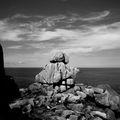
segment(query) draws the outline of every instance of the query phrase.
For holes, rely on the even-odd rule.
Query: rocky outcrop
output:
[[[74,78],[75,78],[78,71],[78,69],[74,67],[70,67],[67,65],[69,61],[69,60],[68,56],[64,53],[59,51],[59,52],[53,54],[53,55],[50,60],[50,63],[46,65],[44,69],[38,74],[37,74],[35,78],[35,82],[37,82],[43,84],[49,85],[53,85],[53,86],[58,93],[58,91],[62,92],[67,90],[68,89],[69,89],[74,86]]]
[[[1,44],[0,46],[0,81],[1,79],[0,84],[0,120],[10,120],[8,119],[16,120],[17,117],[14,114],[10,108],[9,105],[12,101],[20,97],[19,89],[13,78],[13,77],[6,75],[5,72],[4,66],[3,51]]]
[[[55,93],[53,88],[51,91],[48,91],[46,86],[42,85],[39,85],[39,83],[34,83],[36,87],[35,87],[31,89],[30,85],[28,88],[20,90],[22,94],[22,97],[19,99],[10,104],[11,109],[21,109],[23,114],[24,114],[28,115],[31,119],[46,120],[46,119],[55,120],[63,119],[64,120],[70,119],[83,120],[115,120],[120,117],[117,115],[119,115],[120,105],[119,107],[120,100],[116,101],[109,99],[106,99],[106,97],[103,97],[104,92],[105,93],[104,89],[97,87],[90,87],[82,84],[82,86],[80,85],[76,85],[72,88],[64,92],[60,93],[61,92]],[[114,95],[106,88],[110,96],[116,98],[116,97],[120,99],[120,97],[118,94]],[[110,103],[113,103],[111,104],[116,106],[117,107],[111,107],[111,105]],[[110,87],[109,85],[109,90],[110,88],[113,92],[114,90]],[[103,86],[105,85],[101,85],[101,87]],[[109,104],[105,104],[108,102]],[[99,100],[98,98],[99,95]]]
[[[0,46],[0,77],[5,76],[4,64],[3,51],[1,44]]]
[[[120,95],[115,92],[109,85],[99,85],[95,87],[82,84],[75,84],[74,79],[77,72],[77,68],[72,68],[67,66],[68,61],[69,61],[67,56],[64,53],[60,52],[57,55],[57,53],[50,59],[50,63],[47,65],[45,67],[40,73],[36,75],[35,80],[35,82],[29,86],[30,87],[24,89],[20,89],[21,97],[17,99],[10,104],[10,108],[14,110],[21,110],[22,114],[27,116],[32,120],[85,120],[115,120],[120,119]]]

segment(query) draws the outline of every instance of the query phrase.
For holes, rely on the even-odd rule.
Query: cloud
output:
[[[9,24],[6,20],[6,19],[2,21],[0,21],[0,39],[3,41],[7,41],[5,40],[12,41],[21,41],[22,39],[18,36],[25,33],[20,29],[16,28],[16,25]]]
[[[70,37],[66,36],[67,34],[69,35],[68,30],[66,35],[65,31],[64,30],[65,37],[64,35],[64,39],[69,39],[66,43],[66,44],[62,45],[64,46],[63,50],[65,50],[65,51],[70,53],[75,52],[87,53],[90,52],[95,52],[103,50],[118,49],[120,49],[120,23],[118,22],[119,23],[114,24],[99,26],[90,26],[88,27],[88,31],[84,32],[81,32],[81,30],[77,30],[72,32],[71,30],[70,33]],[[73,39],[70,40],[69,37]]]
[[[43,49],[48,48],[52,50],[57,48],[65,51],[69,53],[78,53],[76,52],[83,53],[87,53],[99,51],[104,50],[115,49],[119,49],[120,47],[120,22],[116,22],[109,24],[105,25],[105,24],[98,25],[86,24],[80,24],[74,28],[67,29],[65,26],[66,22],[70,20],[73,16],[77,20],[82,20],[89,21],[100,20],[109,15],[111,13],[108,11],[102,11],[104,12],[95,13],[85,18],[81,18],[81,17],[77,15],[73,15],[70,17],[64,15],[52,16],[48,16],[45,18],[40,19],[39,18],[37,22],[25,23],[13,23],[8,20],[1,20],[0,23],[0,39],[3,41],[9,41],[16,42],[16,41],[21,43],[21,46],[16,45],[8,47],[8,49],[19,49],[23,48],[21,47],[23,43],[27,43],[28,47],[34,48],[39,49],[37,48]],[[27,17],[27,20],[30,16],[21,15],[17,15],[12,17],[12,19],[21,18],[21,17],[26,19]],[[76,26],[72,23],[68,25],[74,26]],[[60,22],[61,26],[59,27],[58,23],[59,24]],[[47,26],[44,25],[47,24]]]
[[[56,44],[52,43],[47,44],[49,43],[31,43],[26,45],[29,46],[31,48],[46,49],[51,48]]]
[[[110,14],[110,11],[106,10],[102,12],[95,12],[90,15],[89,16],[89,17],[78,18],[81,20],[86,21],[97,21],[102,19]]]
[[[2,31],[0,34],[0,39],[4,41],[8,40],[9,41],[21,41],[23,39],[18,36],[24,33],[20,30],[8,30],[6,31]]]
[[[23,47],[20,45],[14,45],[16,46],[10,46],[6,48],[8,49],[21,49]]]
[[[10,19],[23,18],[30,18],[32,16],[28,16],[23,14],[15,14],[15,15],[10,18]]]

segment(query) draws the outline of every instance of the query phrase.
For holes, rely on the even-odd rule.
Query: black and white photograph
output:
[[[0,0],[0,120],[120,120],[120,0]]]

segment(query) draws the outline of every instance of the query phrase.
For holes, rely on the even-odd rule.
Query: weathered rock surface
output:
[[[50,85],[54,85],[52,86],[56,89],[57,93],[59,90],[59,92],[63,92],[73,87],[74,87],[75,81],[74,83],[74,78],[75,78],[77,73],[79,70],[77,68],[68,66],[69,65],[65,65],[68,63],[69,59],[67,55],[65,53],[61,52],[56,52],[58,53],[54,53],[51,59],[49,64],[47,64],[43,70],[38,74],[35,77],[35,82],[37,82],[43,84]]]
[[[59,51],[51,53],[50,63],[51,61],[51,63],[62,62],[65,64],[68,64],[69,62],[69,58],[66,54],[61,51]]]
[[[117,105],[117,109],[113,109],[110,105],[106,105],[106,102],[108,102],[108,99],[104,99],[105,102],[100,102],[102,95],[100,95],[104,93],[104,91],[103,89],[103,93],[99,92],[97,94],[96,90],[97,89],[93,87],[92,89],[96,91],[92,91],[92,96],[90,92],[86,93],[85,89],[87,90],[90,88],[86,86],[85,86],[83,92],[81,88],[80,90],[81,86],[80,85],[77,91],[76,90],[77,86],[74,87],[65,92],[59,93],[61,92],[56,93],[54,90],[48,91],[47,90],[46,86],[42,85],[39,86],[39,90],[38,87],[34,87],[34,89],[30,89],[32,85],[29,86],[29,87],[21,91],[23,97],[17,100],[10,104],[10,107],[13,109],[17,108],[22,110],[22,113],[27,115],[32,119],[45,120],[47,119],[54,120],[61,119],[68,120],[74,119],[79,120],[116,120],[118,116],[119,118],[120,111],[119,113],[120,107],[118,106]],[[77,93],[79,92],[78,91],[83,93],[87,96],[86,97],[82,97],[82,95]],[[95,98],[99,96],[99,101]],[[110,96],[113,96],[111,95],[113,94],[109,93]],[[102,88],[99,90],[102,91]],[[114,102],[111,104],[114,105]],[[115,105],[116,107],[116,102]],[[72,94],[71,92],[72,90]]]
[[[76,74],[78,71],[76,68],[73,68],[66,65],[62,62],[59,62],[55,63],[50,63],[46,65],[44,70],[43,70],[38,74],[37,74],[35,78],[36,82],[44,83],[49,84],[57,83],[58,82],[62,79],[65,80],[63,79],[69,78],[69,80],[67,80],[68,84],[71,84],[71,82],[74,83],[72,82],[74,81],[69,81],[74,78],[75,78]]]
[[[103,89],[104,92],[100,94],[96,94],[95,97],[96,101],[103,105],[107,106],[111,106],[109,107],[113,110],[118,110],[119,112],[120,108],[120,95],[116,92],[108,85],[98,85],[97,87],[101,89]]]

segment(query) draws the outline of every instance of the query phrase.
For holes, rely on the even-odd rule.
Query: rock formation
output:
[[[20,97],[19,89],[18,88],[12,77],[5,74],[4,65],[3,54],[3,50],[1,44],[0,46],[0,81],[1,79],[0,86],[0,97],[1,95],[0,100],[0,120],[7,120],[11,119],[13,120],[17,119],[15,117],[15,115],[13,115],[12,111],[9,106],[10,102],[19,97]]]
[[[82,84],[75,84],[74,78],[75,78],[77,72],[77,68],[72,68],[68,66],[68,62],[69,62],[68,56],[64,53],[60,52],[53,55],[50,60],[50,63],[46,65],[44,69],[38,74],[37,74],[35,78],[35,82],[29,86],[30,87],[24,89],[20,89],[21,94],[21,98],[17,99],[10,104],[10,108],[14,110],[21,110],[23,114],[27,116],[32,120],[85,120],[116,120],[120,119],[120,95],[115,92],[109,85],[99,85],[95,87]]]
[[[4,66],[3,53],[2,46],[0,44],[0,77],[5,76]]]
[[[56,90],[57,91],[58,91],[62,92],[67,90],[68,89],[69,89],[74,86],[74,79],[76,76],[76,72],[77,74],[78,70],[79,69],[70,67],[66,64],[68,64],[69,60],[68,56],[64,53],[59,51],[60,52],[58,52],[54,54],[53,55],[50,60],[50,63],[45,66],[44,70],[43,70],[38,74],[37,75],[36,74],[35,81],[40,83],[43,84],[49,85],[53,85],[53,86]]]

